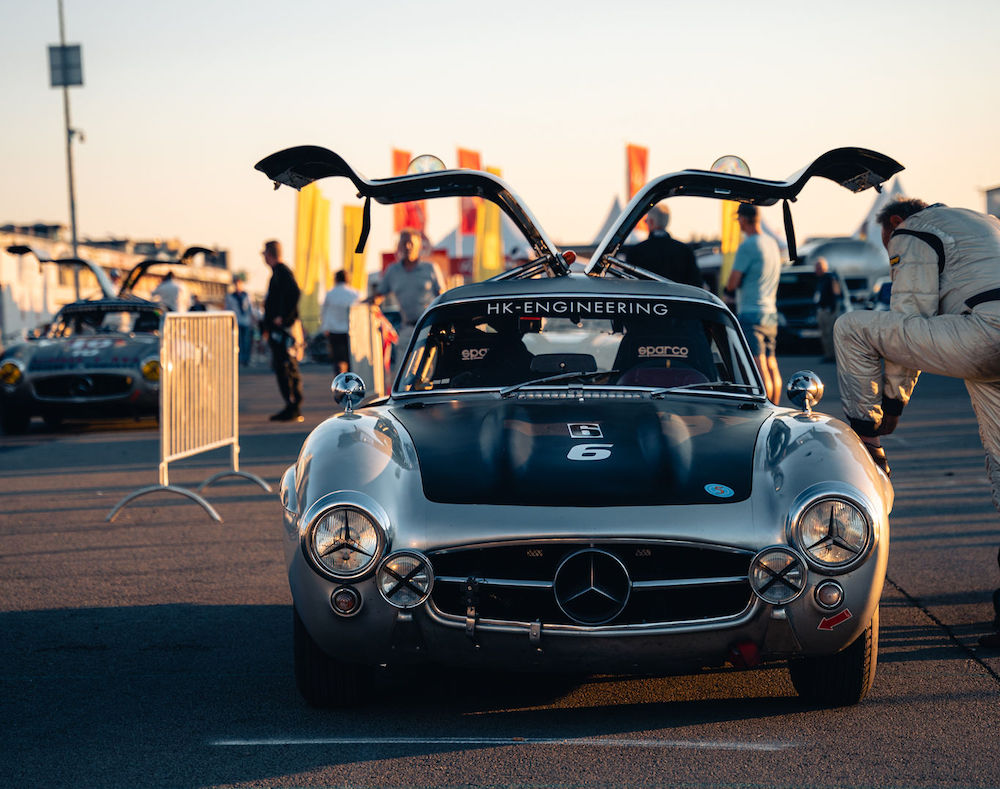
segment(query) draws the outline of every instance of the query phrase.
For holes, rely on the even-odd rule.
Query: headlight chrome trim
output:
[[[377,567],[389,544],[388,533],[388,518],[383,509],[367,496],[356,492],[342,491],[324,497],[310,508],[306,527],[301,532],[300,544],[304,556],[312,568],[325,578],[339,582],[359,580],[372,574]],[[371,554],[372,558],[356,571],[346,572],[337,572],[327,567],[315,551],[315,533],[321,521],[337,510],[354,510],[370,521],[376,534],[376,547]]]
[[[860,494],[846,486],[819,485],[806,490],[795,503],[789,515],[787,535],[790,544],[794,546],[801,552],[810,568],[827,575],[835,576],[849,572],[865,561],[872,551],[877,541],[877,532],[872,508]],[[865,534],[860,548],[854,556],[844,561],[834,563],[824,562],[812,555],[802,536],[801,531],[804,516],[813,508],[827,501],[835,502],[848,505],[858,512],[864,522]],[[831,539],[835,539],[837,535],[831,535]],[[854,550],[848,547],[844,550]]]

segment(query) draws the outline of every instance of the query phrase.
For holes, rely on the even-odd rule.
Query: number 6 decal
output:
[[[611,456],[611,449],[614,444],[577,444],[571,448],[567,455],[567,459],[577,461],[595,461],[607,459]]]

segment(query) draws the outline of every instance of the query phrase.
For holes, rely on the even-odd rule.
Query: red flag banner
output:
[[[460,210],[459,235],[468,235],[475,234],[477,221],[477,210],[482,198],[468,197],[461,197],[460,202]],[[481,156],[479,152],[458,148],[458,169],[466,169],[481,170]]]
[[[415,229],[421,232],[425,230],[426,218],[424,200],[397,204],[394,207],[394,230],[397,234],[405,228]],[[412,157],[410,151],[392,149],[392,176],[398,176],[405,175]]]
[[[641,188],[646,183],[649,148],[633,144],[626,144],[627,172],[627,199],[630,200]],[[647,229],[644,218],[637,226],[638,229]]]

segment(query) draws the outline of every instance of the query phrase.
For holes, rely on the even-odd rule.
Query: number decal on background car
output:
[[[571,448],[567,455],[567,459],[577,461],[594,461],[608,459],[611,455],[611,449],[614,444],[578,444]]]

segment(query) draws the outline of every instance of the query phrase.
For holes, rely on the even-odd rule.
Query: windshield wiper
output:
[[[714,381],[698,382],[687,384],[661,388],[651,391],[650,396],[656,398],[662,398],[665,394],[676,391],[706,389],[713,390],[750,391],[762,394],[761,390],[757,385],[747,384],[740,384],[732,382],[718,380]]]
[[[505,387],[500,390],[500,395],[505,398],[523,387],[555,382],[564,380],[579,379],[585,380],[597,377],[619,373],[619,370],[613,369],[605,371],[592,371],[588,372],[576,371],[557,374],[527,381],[517,384]]]

